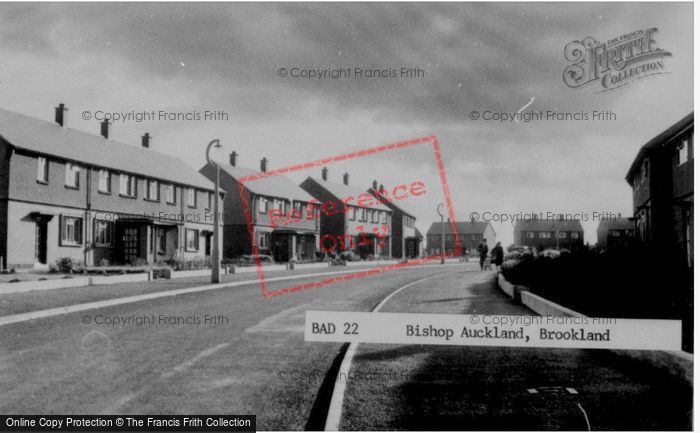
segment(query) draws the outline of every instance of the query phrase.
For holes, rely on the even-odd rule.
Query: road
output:
[[[381,311],[499,314],[532,314],[501,295],[494,285],[494,272],[479,272],[473,264],[460,266],[436,266],[397,271],[268,299],[261,297],[258,284],[171,297],[46,318],[0,327],[0,413],[27,414],[256,414],[259,430],[297,430],[321,427],[344,345],[337,343],[305,343],[303,337],[305,310],[369,311],[397,288],[425,277],[434,277],[400,292]],[[644,366],[630,365],[602,351],[379,345],[361,345],[351,364],[355,372],[374,371],[399,372],[387,380],[348,380],[341,425],[342,429],[580,429],[586,426],[579,404],[586,411],[593,429],[687,429],[690,425],[691,389]],[[154,315],[188,319],[191,323],[114,326],[94,323],[113,316],[150,317]],[[580,392],[576,398],[556,393],[527,397],[526,388],[548,385],[574,387]],[[215,323],[192,323],[194,317],[203,318],[209,314]],[[270,283],[270,290],[283,289],[289,283]]]

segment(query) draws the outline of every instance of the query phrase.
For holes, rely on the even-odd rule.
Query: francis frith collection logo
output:
[[[563,78],[566,85],[572,88],[577,88],[598,82],[601,88],[598,92],[602,92],[620,88],[626,86],[639,79],[659,74],[668,73],[664,61],[664,56],[671,56],[670,52],[658,46],[654,38],[658,28],[649,28],[622,35],[604,42],[600,42],[591,37],[573,41],[567,44],[564,51],[565,59],[571,63],[564,71]]]

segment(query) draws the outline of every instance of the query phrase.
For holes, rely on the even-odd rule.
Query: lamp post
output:
[[[220,166],[210,159],[209,153],[212,147],[221,148],[221,145],[219,139],[213,139],[208,145],[206,151],[206,157],[207,163],[215,168],[216,172],[215,190],[214,209],[214,217],[213,242],[211,256],[211,283],[220,283],[220,264],[219,241],[219,227],[220,223],[219,218],[219,193],[220,171]]]
[[[445,264],[445,236],[444,217],[443,213],[442,213],[440,208],[444,206],[441,202],[437,207],[437,212],[441,219],[441,264]]]

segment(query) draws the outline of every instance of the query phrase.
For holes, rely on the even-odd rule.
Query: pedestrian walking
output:
[[[479,255],[480,260],[479,261],[481,270],[484,270],[484,264],[488,256],[489,252],[489,248],[487,242],[488,241],[484,238],[477,248]]]
[[[496,246],[495,246],[491,252],[492,261],[495,265],[497,270],[500,270],[500,266],[501,266],[504,260],[504,252],[500,242],[497,242]]]

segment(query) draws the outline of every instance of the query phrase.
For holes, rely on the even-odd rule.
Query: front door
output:
[[[289,259],[289,235],[285,233],[277,234],[273,232],[272,239],[272,251],[273,257],[276,262],[287,262]]]
[[[40,264],[47,264],[47,221],[41,218],[36,221],[35,232],[35,261]]]
[[[131,264],[134,263],[139,256],[139,235],[137,227],[124,227],[121,240],[122,244],[123,252],[123,262]]]

